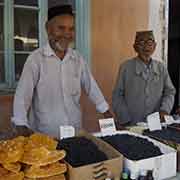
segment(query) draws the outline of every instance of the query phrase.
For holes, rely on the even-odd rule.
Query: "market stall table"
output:
[[[174,177],[167,180],[180,180],[180,172],[178,172],[176,177]]]

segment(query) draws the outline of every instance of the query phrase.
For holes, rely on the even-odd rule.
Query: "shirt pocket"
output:
[[[162,77],[158,74],[156,74],[153,78],[153,79],[150,84],[151,95],[152,93],[153,97],[157,97],[155,98],[157,99],[162,96],[164,87],[164,84],[163,77]]]
[[[69,65],[68,63],[67,66],[63,66],[65,67],[63,82],[64,80],[64,87],[70,96],[71,95],[76,95],[80,94],[81,90],[81,68],[80,64],[77,63],[73,61],[69,61]]]
[[[152,74],[151,77],[152,75],[152,80],[156,83],[158,83],[161,79],[161,78],[160,74]]]
[[[69,86],[70,92],[71,95],[74,96],[80,95],[81,91],[80,78],[81,77],[75,76],[71,78]]]

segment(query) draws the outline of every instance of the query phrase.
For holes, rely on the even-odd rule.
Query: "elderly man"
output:
[[[174,101],[175,90],[170,79],[168,72],[166,68],[161,62],[155,60],[151,57],[156,47],[156,44],[153,33],[152,31],[142,31],[136,33],[134,48],[138,56],[126,61],[120,68],[116,84],[113,93],[112,102],[113,100],[113,109],[116,116],[120,123],[124,125],[133,125],[139,122],[146,121],[146,116],[154,112],[159,112],[161,120],[163,120],[164,115],[169,114],[172,108]]]
[[[77,130],[81,128],[81,113],[79,101],[81,93],[81,87],[84,88],[89,98],[95,104],[96,108],[99,112],[103,113],[104,117],[111,117],[111,113],[108,111],[109,107],[102,94],[82,56],[75,50],[69,48],[69,44],[74,40],[74,27],[75,21],[71,6],[66,5],[51,8],[48,12],[48,20],[46,24],[46,28],[48,36],[48,42],[45,46],[34,51],[28,58],[25,64],[16,92],[14,100],[14,109],[12,121],[19,127],[24,128],[28,127],[33,130],[49,134],[55,137],[59,138],[59,126],[70,125],[74,126]]]

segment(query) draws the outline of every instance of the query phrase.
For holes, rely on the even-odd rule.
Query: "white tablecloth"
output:
[[[178,172],[176,177],[174,177],[167,180],[180,180],[180,172]]]

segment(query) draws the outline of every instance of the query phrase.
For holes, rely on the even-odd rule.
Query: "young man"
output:
[[[163,120],[164,115],[169,114],[172,108],[174,101],[175,90],[170,79],[168,72],[166,68],[162,63],[151,58],[152,55],[156,48],[156,44],[153,33],[152,31],[142,31],[136,33],[136,37],[134,45],[134,48],[137,53],[137,57],[135,57],[125,62],[120,68],[118,76],[116,85],[113,92],[113,109],[116,116],[120,123],[126,125],[133,125],[139,122],[146,121],[146,116],[154,112],[159,112],[161,120]]]
[[[34,51],[28,58],[26,62],[17,88],[14,100],[14,116],[12,120],[17,126],[28,127],[36,131],[43,132],[58,138],[59,136],[59,127],[65,125],[72,125],[77,129],[81,129],[81,113],[79,101],[81,93],[81,88],[84,88],[88,96],[96,106],[96,108],[99,112],[103,113],[105,118],[112,116],[108,109],[109,107],[102,94],[82,56],[75,50],[69,48],[69,44],[74,40],[74,27],[75,21],[71,6],[67,5],[55,7],[48,10],[48,20],[46,24],[46,28],[48,36],[48,42],[45,46]]]

